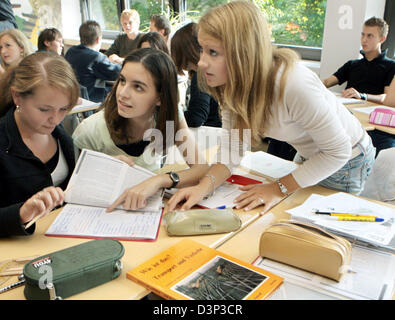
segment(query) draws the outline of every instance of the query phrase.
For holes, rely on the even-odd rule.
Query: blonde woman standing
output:
[[[28,235],[33,233],[35,229],[35,224],[26,229],[25,225],[35,217],[42,214],[47,214],[55,207],[63,203],[64,191],[75,165],[73,141],[59,124],[76,103],[79,96],[79,85],[71,67],[63,57],[50,53],[37,52],[26,57],[16,66],[10,68],[0,82],[0,148],[0,237],[14,235]]]
[[[297,150],[300,166],[291,173],[270,184],[244,186],[241,190],[246,191],[235,200],[236,208],[247,210],[264,205],[263,212],[268,210],[288,195],[299,189],[318,184],[335,189],[358,194],[362,189],[374,160],[374,148],[369,137],[358,121],[342,104],[338,103],[335,96],[327,90],[318,77],[310,70],[297,61],[296,55],[290,50],[273,48],[266,19],[255,4],[244,1],[236,1],[216,7],[203,16],[199,23],[198,40],[201,47],[201,55],[198,65],[204,76],[201,85],[221,104],[223,128],[230,129],[251,130],[251,136],[254,142],[265,136],[289,143]],[[222,183],[231,173],[232,165],[224,162],[212,165],[208,173],[196,186],[183,189],[169,201],[169,211],[182,201],[186,200],[181,209],[188,209]]]
[[[0,35],[0,47],[1,67],[5,70],[10,66],[18,64],[23,58],[30,54],[34,51],[30,42],[26,37],[20,30],[16,29],[11,29],[3,31]]]

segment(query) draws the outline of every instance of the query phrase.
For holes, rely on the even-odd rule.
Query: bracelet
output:
[[[367,99],[367,94],[365,93],[359,93],[361,98],[361,99],[366,101]]]
[[[213,175],[209,174],[205,174],[200,180],[201,180],[205,177],[209,177],[210,179],[210,181],[212,185],[212,192],[208,195],[204,197],[205,200],[210,197],[214,195],[215,191],[215,177]]]

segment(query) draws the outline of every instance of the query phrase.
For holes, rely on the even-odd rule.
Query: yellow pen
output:
[[[351,221],[368,222],[383,222],[384,220],[385,219],[374,217],[358,217],[340,216],[334,216],[334,219],[335,217],[337,221]]]
[[[316,210],[314,211],[312,211],[316,214],[322,215],[326,215],[338,217],[346,217],[363,218],[379,218],[376,216],[366,215],[358,214],[344,213],[328,212],[324,212]]]

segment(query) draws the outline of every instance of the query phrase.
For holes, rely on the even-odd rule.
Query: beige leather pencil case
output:
[[[173,211],[167,212],[163,217],[168,235],[173,236],[181,236],[194,235],[209,234],[224,233],[234,231],[240,228],[242,223],[238,215],[230,208],[228,209],[202,209],[179,211]]]
[[[293,266],[339,281],[342,275],[347,272],[351,257],[352,248],[350,243],[345,239],[330,233],[318,227],[313,225],[290,220],[282,220],[272,225],[261,235],[259,251],[261,256]]]

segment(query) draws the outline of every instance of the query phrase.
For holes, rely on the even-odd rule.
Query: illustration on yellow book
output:
[[[282,283],[283,279],[276,275],[201,244],[195,241],[186,239],[173,246],[128,272],[127,277],[166,299],[193,300],[248,300],[265,299]]]

